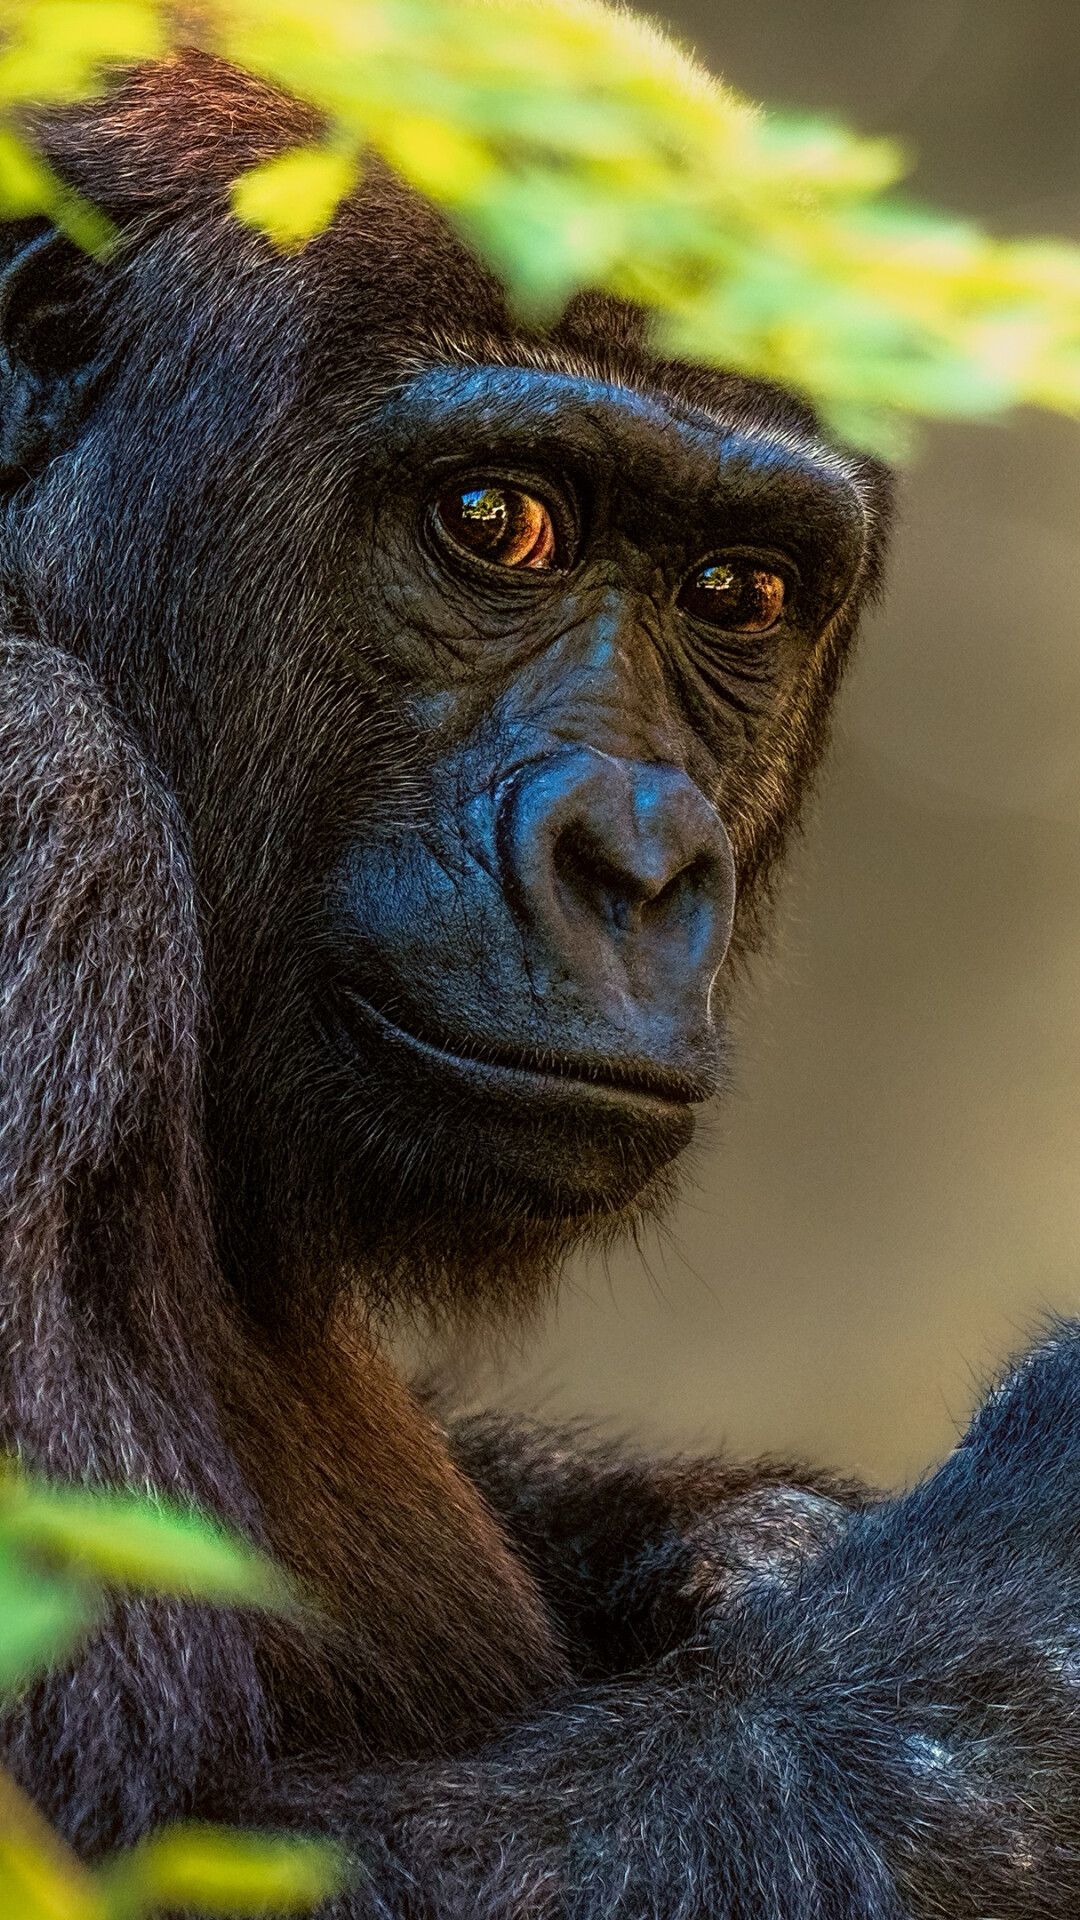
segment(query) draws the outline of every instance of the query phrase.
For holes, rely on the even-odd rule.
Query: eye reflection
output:
[[[541,501],[521,490],[503,485],[482,485],[446,491],[437,502],[436,513],[442,528],[454,543],[477,556],[506,568],[538,570],[552,568],[556,558],[556,535],[550,512]]]
[[[733,559],[711,562],[697,571],[684,585],[678,597],[679,606],[699,619],[730,632],[763,633],[776,625],[783,609],[786,592],[784,580],[779,574],[748,561]]]

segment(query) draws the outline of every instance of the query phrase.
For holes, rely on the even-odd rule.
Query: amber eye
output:
[[[701,568],[685,583],[678,597],[680,607],[702,620],[731,632],[762,633],[776,625],[784,605],[786,589],[782,576],[748,561],[733,559],[712,562]]]
[[[448,490],[439,498],[435,512],[445,533],[461,548],[492,563],[512,569],[548,569],[556,563],[556,537],[551,515],[544,503],[525,492],[502,484]]]

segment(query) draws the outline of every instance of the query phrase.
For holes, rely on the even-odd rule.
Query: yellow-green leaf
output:
[[[0,1920],[107,1920],[105,1899],[98,1884],[53,1831],[10,1776],[0,1772]]]
[[[393,117],[381,140],[385,155],[400,173],[422,192],[452,205],[468,200],[488,185],[495,170],[493,162],[482,144],[459,129],[430,116],[404,114]]]
[[[149,0],[33,0],[33,4],[1,0],[0,23],[7,40],[0,54],[0,101],[76,99],[94,87],[104,66],[121,60],[150,60],[163,57],[169,46],[162,9]]]
[[[97,1587],[25,1566],[9,1547],[0,1545],[0,1695],[8,1695],[55,1663],[65,1660],[97,1625],[101,1614],[100,1596]]]
[[[580,287],[593,286],[650,308],[658,335],[699,358],[801,387],[833,423],[888,452],[899,415],[988,417],[1022,401],[1080,412],[1080,249],[1060,243],[1000,244],[971,225],[901,203],[891,192],[907,164],[895,142],[864,139],[836,122],[762,113],[711,77],[652,24],[602,0],[202,0],[191,10],[149,0],[0,0],[0,216],[42,212],[99,252],[110,235],[26,150],[12,113],[25,99],[67,100],[102,85],[109,64],[163,54],[176,30],[304,100],[323,120],[319,145],[268,160],[234,184],[233,211],[282,249],[296,249],[324,229],[357,179],[364,150],[375,150],[434,201],[503,280],[518,314],[545,325]]]
[[[101,1883],[116,1913],[127,1915],[158,1908],[194,1910],[207,1915],[253,1916],[302,1913],[345,1887],[349,1875],[344,1853],[330,1842],[242,1833],[193,1823],[167,1828],[108,1864],[101,1872]]]
[[[299,149],[279,155],[242,175],[232,189],[231,202],[234,213],[244,223],[263,231],[281,250],[297,249],[328,225],[341,199],[351,190],[360,173],[358,156],[321,148]]]
[[[41,1556],[50,1564],[71,1567],[102,1581],[220,1603],[272,1607],[289,1605],[291,1594],[284,1577],[267,1558],[200,1515],[128,1492],[51,1485],[14,1475],[0,1485],[0,1541]]]

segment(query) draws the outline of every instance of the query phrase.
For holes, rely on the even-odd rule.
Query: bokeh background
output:
[[[887,605],[868,625],[840,710],[836,744],[785,896],[776,945],[747,1000],[736,1096],[708,1127],[677,1214],[644,1248],[574,1269],[545,1336],[487,1383],[487,1394],[557,1415],[586,1413],[652,1444],[799,1453],[896,1484],[917,1475],[952,1445],[980,1383],[1050,1310],[1080,1311],[1080,425],[1028,416],[1008,427],[935,429],[906,483]],[[1075,0],[681,0],[664,19],[734,84],[761,101],[839,113],[864,131],[900,134],[916,156],[913,190],[1010,235],[1049,231],[1080,240],[1080,7]]]

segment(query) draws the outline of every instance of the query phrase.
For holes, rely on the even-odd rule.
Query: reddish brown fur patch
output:
[[[384,1731],[381,1752],[416,1753],[472,1744],[565,1678],[564,1667],[536,1590],[472,1483],[451,1462],[443,1436],[357,1322],[341,1322],[318,1345],[273,1344],[254,1337],[237,1356],[223,1389],[226,1429],[248,1482],[257,1490],[272,1548],[345,1633],[337,1648],[348,1660],[347,1678],[362,1693],[364,1726]]]

